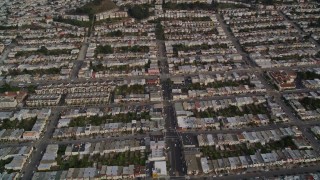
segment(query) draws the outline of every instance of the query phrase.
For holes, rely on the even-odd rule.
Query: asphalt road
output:
[[[171,179],[186,179],[186,166],[183,157],[183,150],[181,136],[190,134],[194,135],[202,133],[235,133],[254,130],[256,131],[273,129],[281,127],[286,127],[292,125],[296,125],[302,130],[304,135],[315,149],[319,150],[320,146],[319,141],[314,139],[312,134],[307,130],[313,125],[320,125],[319,121],[310,121],[304,122],[297,118],[290,108],[280,99],[284,92],[275,91],[271,85],[263,78],[263,71],[272,70],[290,70],[296,68],[309,68],[320,67],[320,65],[312,65],[274,68],[258,68],[256,65],[242,49],[237,40],[228,29],[221,16],[217,16],[218,20],[225,32],[245,61],[251,67],[247,68],[235,69],[228,71],[228,73],[237,72],[254,72],[267,88],[267,94],[275,97],[276,102],[281,106],[290,118],[289,123],[275,124],[265,126],[236,129],[210,130],[211,131],[197,130],[193,130],[183,133],[176,130],[176,119],[173,106],[173,102],[171,98],[171,89],[166,80],[171,77],[190,76],[198,75],[199,72],[187,74],[169,74],[168,64],[166,56],[164,41],[157,41],[158,53],[158,59],[160,62],[162,86],[164,102],[164,112],[166,115],[166,130],[165,137],[168,150],[168,156],[170,168],[169,173]],[[57,107],[52,107],[53,114],[50,118],[43,137],[39,140],[35,142],[10,143],[0,144],[0,147],[31,145],[36,148],[22,171],[24,175],[22,179],[30,180],[37,167],[48,144],[65,144],[85,142],[99,142],[109,138],[118,140],[129,139],[142,138],[146,135],[138,135],[114,137],[99,136],[94,138],[69,139],[65,139],[61,141],[50,139],[58,121],[59,112],[66,108],[70,108],[70,106],[61,106]],[[46,85],[54,83],[67,83],[71,81],[75,83],[79,83],[105,81],[105,79],[79,79],[77,76],[80,68],[85,59],[86,52],[88,47],[88,40],[86,37],[80,51],[78,58],[75,62],[74,67],[71,74],[71,78],[63,81],[37,81],[25,85]],[[304,167],[289,169],[284,169],[272,171],[251,173],[236,175],[231,175],[224,177],[215,177],[215,179],[240,179],[256,177],[271,177],[275,175],[291,174],[309,172],[314,172],[320,169],[317,165],[312,167]],[[222,99],[249,96],[253,94],[242,94],[240,95],[221,96],[200,98],[187,99],[188,101],[203,100]],[[107,80],[115,80],[123,78],[130,79],[152,78],[153,79],[159,76],[137,76],[132,77],[125,76],[111,77]],[[0,63],[3,62],[13,45],[6,47],[0,59]],[[298,90],[286,91],[285,93],[309,92],[311,90],[303,89],[296,89]],[[303,34],[304,32],[295,24],[286,17],[280,12],[282,16]],[[112,107],[119,106],[119,104],[112,104],[108,105],[92,105],[92,107]],[[215,72],[201,72],[201,74],[223,74],[227,71],[217,71]],[[139,102],[135,103],[125,103],[128,105],[136,105],[157,103],[159,102],[152,102],[142,103]],[[11,85],[19,85],[21,82],[12,82]],[[265,93],[258,93],[254,95],[265,95]],[[203,178],[212,179],[212,175]],[[178,100],[177,102],[187,101],[185,100]],[[199,177],[190,177],[192,178],[199,179]],[[309,39],[313,42],[315,40]],[[318,47],[320,46],[315,42]]]
[[[78,75],[78,73],[85,59],[87,50],[89,45],[87,37],[85,37],[77,59],[78,60],[74,62],[74,64],[73,68],[71,72],[71,79],[77,79]]]
[[[288,22],[296,29],[298,30],[301,35],[305,35],[308,34],[304,32],[302,28],[299,27],[301,26],[299,26],[293,21],[286,16],[282,11],[278,10],[278,13]],[[312,37],[310,37],[309,40],[310,41],[317,46],[318,50],[320,48],[320,44]]]
[[[35,148],[30,158],[30,161],[27,162],[27,166],[26,164],[23,169],[21,171],[23,175],[24,173],[22,180],[30,180],[37,169],[38,166],[43,154],[44,153],[47,146],[47,144],[52,136],[53,131],[57,124],[60,113],[57,109],[52,109],[52,114],[49,118],[47,126],[45,127],[44,134],[41,139],[38,140],[33,143],[32,146],[35,147]]]
[[[221,16],[217,14],[217,18],[220,24],[224,30],[226,34],[232,41],[239,53],[243,55],[245,60],[252,68],[251,67],[251,72],[255,72],[255,73],[264,85],[267,90],[267,94],[274,97],[276,102],[277,103],[281,106],[285,113],[289,116],[290,122],[290,123],[299,127],[306,126],[308,126],[301,129],[303,133],[303,134],[318,153],[320,153],[319,149],[320,149],[319,141],[315,140],[314,137],[307,129],[310,128],[310,124],[306,124],[299,119],[294,113],[291,107],[288,107],[281,98],[282,98],[282,93],[278,91],[274,90],[273,85],[268,83],[265,79],[263,72],[263,70],[267,70],[266,69],[258,68],[254,70],[252,69],[257,67],[256,63],[250,59],[250,58],[247,53],[244,52],[241,47],[236,38],[229,31]],[[301,36],[306,33],[297,25],[297,24],[293,22],[288,18],[280,11],[277,12],[296,29],[298,30],[301,35]],[[311,90],[307,89],[294,89],[296,90],[286,91],[292,93],[308,92]],[[319,48],[319,44],[312,38],[308,39],[313,43]],[[271,68],[274,69],[280,69],[278,68]],[[275,125],[271,125],[270,127],[274,126]],[[313,66],[310,67],[314,67],[314,64]],[[292,67],[291,69],[288,70],[292,70]],[[262,128],[264,129],[263,125]],[[257,130],[257,128],[254,129]]]
[[[167,150],[167,156],[169,160],[168,167],[169,165],[169,173],[170,177],[181,176],[185,175],[185,164],[183,160],[183,152],[181,138],[176,130],[176,118],[174,114],[173,106],[170,102],[171,98],[171,88],[167,81],[169,76],[168,75],[169,72],[165,49],[165,41],[157,41],[158,53],[158,60],[160,61],[161,75],[161,82],[163,94],[164,104],[164,112],[166,115],[166,122],[165,126],[166,130],[165,137],[166,142]],[[167,139],[166,137],[171,137]]]
[[[244,60],[246,64],[252,67],[257,67],[256,63],[250,59],[250,58],[247,53],[244,52],[241,46],[238,41],[232,34],[228,29],[227,25],[225,24],[224,20],[223,20],[221,15],[217,14],[216,16],[222,28],[227,36],[232,42],[233,44],[236,48],[238,52],[239,53],[243,56],[243,60]]]

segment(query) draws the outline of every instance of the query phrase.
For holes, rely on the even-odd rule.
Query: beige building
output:
[[[2,53],[5,47],[4,44],[0,43],[0,55]]]
[[[0,108],[11,108],[15,107],[20,103],[26,98],[27,94],[26,92],[21,92],[17,91],[19,92],[5,92],[5,93],[0,95]]]
[[[68,94],[65,99],[65,101],[68,105],[72,105],[89,104],[105,104],[109,102],[110,97],[110,93],[108,92],[95,92],[93,93],[80,93]]]
[[[42,106],[53,106],[58,105],[59,101],[60,103],[61,95],[58,95],[52,94],[50,95],[31,95],[26,101],[27,106],[37,106],[35,107]]]
[[[84,83],[82,84],[53,84],[45,86],[41,86],[37,89],[35,90],[37,94],[57,94],[76,93],[83,93],[102,92],[109,92],[113,90],[115,86],[111,86],[103,83]]]

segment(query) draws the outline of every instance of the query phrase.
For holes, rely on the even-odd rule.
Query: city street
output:
[[[2,161],[18,155],[17,161],[29,155],[15,149],[22,146],[32,147],[33,151],[27,160],[5,166],[8,162],[2,163],[1,172],[19,172],[18,179],[31,180],[49,144],[60,145],[58,158],[54,148],[49,156],[54,158],[45,163],[37,176],[54,179],[59,177],[50,172],[61,170],[68,171],[64,179],[91,179],[92,171],[96,179],[157,179],[214,179],[225,180],[254,179],[319,172],[320,141],[315,136],[312,127],[319,126],[320,68],[319,4],[278,2],[271,6],[268,2],[221,1],[178,2],[102,1],[95,1],[87,0],[23,2],[6,0],[1,11],[0,37],[2,41],[0,61],[2,68],[1,135],[2,141],[0,148],[15,147],[2,150]],[[40,108],[50,108],[52,113],[45,124],[40,117],[47,115]],[[65,150],[61,150],[64,145],[72,145]],[[35,121],[40,123],[29,123],[30,117]],[[112,5],[113,9],[103,9]],[[35,139],[41,132],[40,139]]]
[[[56,126],[58,122],[58,119],[60,115],[60,111],[56,109],[53,108],[52,110],[52,114],[49,118],[47,127],[46,127],[44,132],[40,139],[36,141],[32,145],[34,148],[34,150],[31,156],[29,162],[31,163],[26,164],[22,170],[20,171],[24,174],[22,179],[25,180],[30,180],[37,169],[37,167],[40,161],[52,136],[54,129]]]
[[[167,81],[167,76],[163,77],[163,74],[169,73],[168,66],[166,55],[164,41],[157,41],[158,50],[161,69],[162,69],[161,74],[162,77],[161,80],[164,102],[164,111],[166,115],[166,125],[165,123],[166,131],[165,135],[167,150],[168,154],[167,154],[169,161],[168,166],[169,164],[169,173],[170,177],[181,176],[185,176],[185,164],[183,161],[183,149],[182,145],[181,138],[176,130],[176,119],[174,113],[173,105],[169,101],[171,98],[171,89]],[[171,137],[167,139],[166,137]]]

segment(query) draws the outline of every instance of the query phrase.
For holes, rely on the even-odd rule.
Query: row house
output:
[[[230,129],[235,128],[236,128],[247,125],[251,123],[262,125],[267,125],[269,122],[269,117],[268,119],[267,115],[263,114],[254,115],[250,114],[245,114],[247,115],[241,116],[229,117],[221,118],[221,123],[222,121],[223,127]]]
[[[293,150],[289,148],[285,148],[287,149],[273,151],[270,153],[260,153],[258,152],[253,155],[247,156],[232,157],[221,159],[201,161],[201,168],[203,173],[209,173],[213,172],[219,174],[226,170],[237,170],[245,168],[269,167],[271,167],[278,165],[284,165],[295,164],[305,162],[314,162],[319,160],[317,153],[313,150]]]
[[[143,140],[125,140],[123,141],[105,141],[97,143],[91,144],[91,146],[89,152],[91,155],[98,154],[102,155],[110,153],[130,151],[143,151],[147,148],[146,147]]]
[[[314,89],[316,89],[320,87],[320,80],[319,79],[315,79],[313,80],[302,80],[302,84],[307,88]]]
[[[205,90],[189,90],[188,92],[188,96],[192,98],[198,97],[213,96],[218,96],[236,94],[243,93],[257,93],[266,92],[266,89],[264,88],[249,88],[249,86],[247,85],[243,85],[245,86],[231,87],[213,88],[208,88]]]
[[[27,106],[37,106],[35,107],[44,106],[54,106],[58,105],[61,99],[61,95],[52,94],[48,94],[46,95],[31,95],[27,98],[26,103]]]
[[[150,97],[149,99],[149,94],[128,94],[130,95],[123,96],[121,95],[115,96],[114,101],[116,103],[123,102],[138,101],[149,101]]]
[[[32,179],[35,180],[48,179],[51,177],[58,179],[111,179],[128,179],[145,178],[146,176],[146,170],[144,166],[133,165],[125,166],[108,166],[104,165],[98,169],[93,167],[79,168],[71,168],[67,170],[61,171],[57,171],[35,172]]]
[[[17,106],[17,105],[22,103],[27,96],[27,94],[26,92],[18,91],[16,92],[6,92],[0,95],[0,108],[12,108]]]
[[[54,44],[71,43],[79,43],[83,42],[84,38],[65,38],[63,39],[33,39],[23,40],[19,40],[18,43],[20,45],[35,45],[33,44],[37,45],[50,44]]]
[[[77,93],[67,94],[66,99],[65,97],[65,102],[69,105],[89,104],[104,104],[109,102],[110,96],[110,92],[95,92],[91,93]]]
[[[106,19],[120,18],[124,18],[128,17],[128,13],[125,11],[110,11],[101,13],[95,15],[96,20],[98,21]]]
[[[65,19],[70,19],[80,21],[90,21],[90,19],[88,15],[63,15],[62,18]]]
[[[186,110],[190,110],[195,109],[199,111],[203,111],[209,108],[213,108],[215,112],[216,111],[220,109],[226,108],[232,105],[235,106],[242,106],[250,104],[260,104],[266,102],[266,100],[264,97],[260,96],[255,96],[251,97],[239,97],[232,99],[210,100],[212,101],[196,101],[195,103],[189,102],[183,102],[183,109]],[[178,104],[180,103],[175,103]]]
[[[207,11],[201,11],[179,10],[178,11],[174,10],[167,10],[165,13],[161,14],[158,15],[159,18],[181,18],[188,17],[192,18],[199,17],[206,17],[210,15],[211,14]]]
[[[99,83],[95,84],[93,83],[90,83],[86,84],[64,84],[54,85],[40,86],[35,90],[36,94],[58,94],[77,93],[85,93],[104,92],[111,92],[114,88],[114,86],[109,85],[106,83]]]
[[[209,134],[201,134],[197,136],[199,146],[214,146],[217,148],[222,145],[231,145],[243,143],[258,143],[265,144],[271,141],[278,141],[285,137],[290,136],[294,138],[298,138],[302,136],[302,134],[300,130],[295,126],[292,127],[282,128],[271,130],[260,131],[250,132],[243,132],[239,134],[215,134],[217,135]]]
[[[177,3],[175,4],[185,3],[189,4],[196,3],[202,3],[211,4],[212,2],[212,0],[165,0],[164,3]]]
[[[24,130],[25,129],[2,129],[0,132],[0,140],[5,141],[19,141],[24,140],[20,137],[22,137]]]
[[[83,127],[71,127],[55,129],[53,136],[55,138],[69,137],[76,136],[87,136],[95,134],[105,134],[122,133],[126,132],[127,133],[133,133],[141,130],[146,131],[158,131],[164,129],[164,121],[158,120],[160,121],[144,121],[144,123],[141,119],[141,121],[132,121],[132,123],[113,123],[103,124],[99,126],[93,126],[89,124],[87,126]]]

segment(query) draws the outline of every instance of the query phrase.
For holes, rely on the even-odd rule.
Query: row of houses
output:
[[[101,103],[105,104],[109,102],[110,98],[110,92],[114,91],[115,86],[110,84],[109,82],[104,82],[100,83],[99,82],[95,83],[84,83],[74,84],[70,83],[66,84],[62,83],[63,84],[52,84],[43,86],[39,86],[36,90],[36,94],[29,96],[25,103],[29,106],[53,106],[58,105],[60,101],[63,94],[66,94],[65,100],[66,104],[70,105],[89,104],[96,104]]]
[[[13,63],[17,63],[20,62],[24,64],[34,64],[41,63],[58,62],[69,61],[74,60],[78,57],[76,55],[72,54],[62,54],[59,56],[55,56],[51,55],[45,56],[47,55],[31,55],[27,57],[22,57],[7,59],[7,61],[4,61],[9,64],[6,66],[10,66],[11,62]]]
[[[258,131],[244,132],[237,134],[203,134],[197,135],[197,138],[199,146],[213,146],[217,147],[223,145],[234,145],[244,143],[258,143],[265,144],[271,141],[278,141],[285,137],[291,136],[296,137],[302,136],[301,132],[297,127],[293,126],[294,127],[281,128],[272,130]]]
[[[155,51],[153,50],[151,51],[148,52],[150,53],[140,52],[129,52],[123,53],[119,52],[115,52],[111,54],[97,54],[97,57],[102,60],[107,60],[128,59],[136,59],[140,58],[141,59],[145,59],[147,58],[151,60],[155,59]],[[95,51],[96,45],[91,43],[87,52],[87,58],[94,60],[93,58],[95,54]],[[112,41],[111,43],[113,43]]]
[[[267,105],[271,118],[275,122],[285,122],[289,121],[289,117],[288,116],[284,111],[282,107],[277,103],[276,103],[274,99],[270,98],[268,98],[267,101]]]
[[[114,98],[114,102],[116,103],[123,102],[138,101],[138,102],[149,101],[150,99],[150,95],[148,94],[129,94],[124,96],[122,95],[116,95]]]
[[[284,148],[286,149],[274,150],[268,153],[262,153],[258,151],[253,154],[249,155],[223,158],[217,159],[209,159],[206,157],[200,157],[202,156],[200,152],[195,150],[196,149],[191,149],[184,151],[185,158],[187,169],[187,174],[195,177],[202,174],[221,175],[227,173],[238,172],[249,168],[255,170],[266,168],[272,168],[278,166],[290,165],[294,165],[302,163],[309,163],[318,161],[319,159],[317,152],[313,150],[294,150],[290,148]]]
[[[36,120],[31,129],[32,130],[26,131],[23,129],[2,129],[0,132],[0,140],[7,141],[22,141],[35,140],[39,139],[40,135],[43,131],[47,121],[49,118],[51,114],[51,109],[32,110],[26,109],[21,109],[21,110],[14,113],[10,113],[4,112],[1,113],[3,118],[11,120],[19,120],[17,121],[27,120],[31,118],[36,118]]]
[[[91,104],[106,104],[109,102],[110,98],[110,92],[93,92],[91,93],[79,93],[67,94],[65,101],[67,105],[74,105]]]
[[[133,39],[132,36],[127,36],[131,38],[128,38],[124,37],[120,39],[119,38],[115,39],[106,39],[102,38],[98,40],[98,43],[101,44],[108,44],[113,48],[129,47],[138,46],[148,46],[150,49],[150,51],[155,51],[156,49],[156,42],[152,39],[149,37],[145,39],[141,38],[138,38],[141,36],[136,36],[138,37],[137,39]]]
[[[231,19],[228,21],[230,25],[232,25],[240,23],[244,23],[246,24],[256,22],[265,22],[263,23],[272,22],[278,22],[283,20],[283,19],[280,15],[276,15],[276,13],[272,11],[271,13],[275,14],[274,16],[270,16],[258,18],[250,19],[243,19],[239,18]],[[227,16],[226,17],[227,19]]]
[[[302,174],[288,175],[276,177],[272,177],[266,178],[269,180],[279,180],[284,178],[287,179],[318,179],[320,178],[320,174],[318,173],[309,173],[305,174]]]
[[[110,10],[112,11],[108,11],[96,14],[95,15],[96,20],[98,21],[106,19],[122,18],[124,18],[128,17],[128,13],[125,11],[118,11]]]
[[[38,51],[34,53],[38,55],[41,46],[45,46],[49,51],[54,50],[66,50],[67,54],[70,55],[72,60],[76,58],[79,51],[80,43],[84,41],[83,37],[85,34],[85,28],[52,21],[52,17],[63,16],[67,19],[88,20],[88,17],[72,15],[65,15],[65,13],[60,11],[66,10],[70,11],[70,8],[65,8],[64,6],[60,6],[57,11],[53,10],[57,8],[59,5],[43,4],[43,0],[35,7],[31,1],[25,3],[23,7],[16,7],[15,2],[5,5],[9,7],[14,6],[14,8],[10,10],[20,17],[12,16],[8,14],[8,17],[3,24],[9,23],[13,26],[22,26],[23,30],[9,29],[1,32],[1,35],[7,39],[15,39],[17,36],[22,37],[17,41],[18,45],[11,49],[7,59],[6,59],[5,64],[12,64],[19,65],[15,69],[22,71],[25,69],[29,70],[68,67],[69,64],[65,64],[65,62],[73,64],[69,61],[69,57],[62,58],[65,54],[61,56],[56,53],[55,58],[61,60],[50,63],[47,62],[51,60],[46,59],[40,60],[42,58],[27,58],[26,60],[22,58],[16,58],[17,52],[26,52],[28,55],[33,53],[30,51]],[[50,76],[44,76],[41,74],[37,76],[35,75],[29,79],[15,78],[15,76],[8,78],[8,82],[13,81],[20,81],[29,82],[33,80],[53,80],[57,79],[60,80],[70,77],[61,72],[61,76],[54,75]],[[78,7],[80,2],[65,2],[66,5],[70,3],[74,5],[73,7]],[[49,14],[44,14],[44,12],[49,12]],[[52,55],[49,59],[52,59]],[[69,75],[69,72],[65,73]],[[37,77],[41,76],[41,78]]]
[[[149,29],[153,27],[152,25],[141,22],[135,22],[137,21],[133,18],[128,17],[126,18],[118,19],[117,21],[108,23],[99,24],[95,26],[95,30],[94,35],[98,36],[100,35],[104,35],[110,32],[118,31],[118,30],[125,33],[134,32],[149,32]]]
[[[115,140],[106,140],[108,141],[104,141],[96,143],[73,144],[67,146],[64,155],[69,156],[74,155],[89,154],[91,155],[98,154],[102,155],[112,153],[117,153],[129,151],[144,151],[146,150],[146,146],[144,140],[125,140],[121,141]]]
[[[22,140],[22,138],[21,138],[24,132],[24,129],[2,129],[0,132],[0,140],[3,141],[11,141]]]
[[[131,26],[132,26],[136,28],[148,28],[148,29],[151,34],[147,35],[141,34],[140,36],[139,34],[133,35],[127,35],[116,37],[118,36],[112,37],[95,37],[92,42],[91,42],[93,46],[96,44],[100,45],[104,44],[108,44],[113,47],[117,47],[128,46],[130,47],[135,45],[146,46],[150,46],[150,49],[152,49],[156,48],[156,43],[154,37],[156,35],[152,33],[155,29],[151,26],[147,24],[144,23],[140,25],[138,24],[135,25],[133,24],[129,26],[128,29],[131,29]]]
[[[318,28],[315,26],[313,26],[313,22],[315,22],[319,17],[319,9],[318,5],[308,4],[301,6],[294,5],[292,4],[293,5],[288,5],[280,7],[276,7],[279,9],[288,17],[294,21],[303,31],[307,33],[312,33],[310,34],[315,40],[319,40],[320,34]]]
[[[287,93],[283,94],[283,98],[288,101],[293,100],[300,100],[304,98],[307,98],[320,99],[320,91],[309,91],[311,92],[299,93]]]
[[[177,118],[178,127],[182,129],[188,129],[193,128],[197,129],[208,128],[213,128],[217,129],[224,128],[230,129],[237,128],[250,125],[266,125],[272,120],[280,122],[281,121],[288,121],[288,117],[280,106],[271,99],[260,96],[254,97],[240,97],[233,99],[226,99],[206,101],[206,100],[201,101],[189,102],[188,101],[175,103],[175,114]],[[262,102],[268,112],[267,114],[245,114],[241,116],[233,116],[225,117],[221,116],[215,117],[204,117],[200,118],[195,117],[196,114],[206,112],[212,111],[217,112],[226,108],[230,108],[231,106],[235,106],[239,108],[246,105],[262,105]]]
[[[5,48],[4,44],[2,43],[0,43],[0,54],[2,54],[2,53]]]
[[[55,129],[54,134],[53,132],[53,137],[56,138],[79,136],[87,136],[97,134],[104,134],[125,133],[132,133],[142,131],[156,131],[163,130],[164,128],[164,120],[159,120],[153,121],[145,120],[137,121],[133,120],[132,123],[111,123],[103,124],[99,126],[93,126],[89,124],[85,127],[75,127],[63,128]]]
[[[234,53],[236,54],[227,54],[225,55],[221,54],[211,55],[195,56],[189,55],[191,56],[185,57],[174,57],[168,58],[168,63],[171,64],[178,65],[186,62],[191,63],[199,62],[210,63],[217,63],[236,62],[240,62],[242,61],[242,57],[240,54]]]
[[[169,67],[169,72],[172,74],[183,74],[200,72],[217,71],[227,71],[235,68],[239,68],[243,67],[242,61],[242,57],[237,51],[232,42],[228,40],[222,35],[218,37],[207,36],[202,34],[198,37],[194,37],[194,39],[190,39],[184,36],[190,36],[190,33],[182,36],[182,40],[177,39],[168,41],[166,41],[166,50],[168,59]],[[181,44],[192,49],[193,46],[201,46],[191,50],[176,50],[175,45],[178,45]],[[208,47],[212,46],[214,47],[207,49],[201,49],[204,44]],[[222,32],[218,34],[224,34],[223,29],[222,31]],[[192,35],[196,35],[195,33],[191,33]]]
[[[81,117],[99,116],[103,116],[104,114],[105,113],[98,108],[78,108],[76,109],[68,109],[61,112],[61,119],[67,119]]]
[[[20,173],[18,172],[6,173],[8,172],[2,172],[4,173],[0,173],[0,178],[3,179],[17,179],[19,177]]]
[[[22,45],[16,46],[12,49],[11,50],[12,53],[16,53],[22,51],[22,52],[35,51],[39,50],[42,46],[43,47],[47,48],[47,50],[59,50],[64,49],[69,50],[76,49],[78,48],[76,44],[63,44],[65,43],[57,44],[53,43],[51,44],[47,43],[45,44],[40,46],[38,45]]]
[[[318,64],[318,60],[315,58],[310,58],[312,57],[306,58],[302,58],[302,60],[301,61],[294,58],[290,59],[291,60],[286,60],[272,61],[272,59],[263,55],[259,53],[252,53],[249,55],[251,59],[253,59],[261,68],[265,68],[284,67],[301,66],[310,65],[316,65]]]
[[[65,62],[58,62],[60,63],[54,62],[49,62],[45,63],[45,62],[37,64],[21,64],[17,65],[11,69],[18,70],[19,72],[23,72],[25,70],[31,71],[39,69],[44,70],[48,70],[52,68],[68,67],[69,65],[68,61],[63,61]],[[38,66],[41,65],[41,67]]]
[[[143,113],[147,113],[151,116],[150,119],[153,120],[158,120],[163,118],[162,111],[163,113],[163,107],[162,103],[158,104],[142,106],[138,105],[125,106],[121,106],[109,107],[103,110],[102,110],[98,108],[73,108],[67,109],[61,112],[61,119],[71,119],[79,117],[86,117],[97,116],[101,117],[105,115],[112,115],[112,116],[121,114],[134,113],[140,115]]]
[[[204,97],[219,96],[224,96],[234,94],[240,94],[261,93],[266,92],[266,90],[261,83],[261,87],[249,87],[249,85],[241,85],[236,87],[230,86],[223,87],[219,88],[208,88],[205,90],[188,90],[187,97],[188,98]],[[177,94],[173,93],[173,100],[176,100],[181,99],[180,93]]]
[[[96,143],[92,143],[86,142],[88,143],[71,144],[67,145],[65,151],[63,154],[64,157],[70,156],[81,155],[88,155],[92,156],[98,154],[102,156],[106,154],[113,153],[119,153],[129,151],[145,151],[146,147],[144,141],[142,140],[126,140],[122,141],[114,140],[106,140],[108,141],[104,141]],[[56,159],[58,156],[59,145],[57,144],[51,144],[47,146],[45,153],[44,153],[39,165],[38,168],[39,171],[47,171],[58,165]]]
[[[37,95],[33,94],[28,97],[26,101],[26,105],[32,107],[52,106],[54,106],[58,105],[61,99],[62,95],[57,94],[53,94]]]
[[[51,109],[43,109],[41,113],[42,113],[46,116],[45,117],[37,116],[37,119],[35,123],[30,131],[25,131],[22,136],[24,140],[37,140],[41,137],[40,136],[44,130],[48,120],[51,114]]]
[[[27,96],[29,94],[26,92],[20,91],[16,91],[18,92],[6,92],[2,94],[0,94],[0,108],[14,108],[18,106],[19,105],[20,107]]]
[[[69,35],[77,37],[84,37],[85,33],[85,28],[83,27],[75,26],[68,24],[57,22],[52,22],[48,23],[36,22],[38,23],[33,23],[34,26],[38,26],[42,28],[37,28],[36,30],[32,29],[30,29],[27,31],[20,31],[14,30],[6,31],[3,35],[4,39],[5,38],[13,39],[18,35],[22,36],[25,41],[21,40],[22,44],[20,45],[35,44],[39,44],[36,42],[40,42],[41,40],[40,41],[41,38],[49,40],[50,43],[52,38],[53,38],[65,35]],[[46,29],[49,24],[49,28],[52,24],[52,29]],[[62,43],[65,41],[59,41],[58,39],[58,42]],[[31,43],[27,43],[30,39]],[[71,43],[77,43],[77,41],[73,42]],[[55,41],[51,42],[54,43],[55,43]]]
[[[80,72],[84,75],[81,77],[88,78],[101,78],[114,77],[133,76],[151,76],[158,75],[160,70],[158,69],[153,70],[151,69],[146,71],[144,68],[140,67],[137,67],[132,70],[128,71],[117,71],[113,70],[101,71],[95,72],[91,70],[82,72]]]
[[[303,80],[302,83],[306,88],[312,89],[316,89],[320,88],[320,79],[316,79],[312,80]]]
[[[310,42],[304,43],[304,41],[299,34],[300,34],[290,23],[286,21],[282,14],[273,9],[270,9],[266,8],[259,8],[259,10],[249,10],[245,11],[244,9],[238,10],[230,10],[222,11],[227,24],[231,24],[230,28],[238,39],[243,48],[250,53],[250,58],[256,62],[260,67],[265,68],[298,65],[310,65],[315,64],[317,60],[314,58],[317,52],[315,43]],[[288,41],[292,45],[286,46],[286,45]],[[240,23],[243,26],[239,26]]]
[[[18,40],[18,44],[23,46],[28,45],[36,45],[51,44],[55,44],[72,43],[82,43],[84,39],[83,37],[76,37],[74,38],[69,38],[53,39],[30,39],[26,40],[24,39]]]
[[[12,158],[13,158],[9,163],[4,165],[4,168],[7,170],[15,170],[13,171],[21,170],[24,165],[31,154],[34,148],[26,146],[22,146],[20,147],[9,147],[1,148],[0,151],[0,159],[2,160],[6,160]]]
[[[319,96],[319,92],[317,91],[310,91],[312,92],[304,93],[292,93],[284,94],[283,97],[289,104],[301,119],[304,120],[315,119],[320,118],[320,109],[307,109],[304,104],[301,103],[301,100],[306,99],[304,98],[310,99],[314,99],[316,100],[320,98]]]
[[[167,0],[163,2],[166,3],[177,3],[175,4],[185,3],[189,4],[196,3],[202,3],[211,4],[212,2],[212,0],[185,0],[187,1],[183,0]]]
[[[291,106],[302,120],[304,120],[315,119],[320,118],[320,109],[311,110],[307,110],[298,100],[290,100],[289,103]]]
[[[86,56],[87,58],[92,59],[92,64],[97,65],[103,65],[104,69],[100,70],[97,70],[87,64],[83,65],[79,73],[80,77],[91,78],[103,78],[111,76],[121,76],[125,75],[129,76],[134,75],[159,75],[160,71],[158,66],[158,62],[156,58],[157,50],[155,39],[155,29],[154,25],[145,22],[135,23],[129,20],[120,20],[119,25],[111,30],[106,31],[106,25],[102,25],[97,27],[96,35],[97,35],[93,42],[89,46]],[[96,54],[97,45],[110,45],[114,52],[110,54]],[[121,52],[126,47],[147,47],[143,49],[148,52],[130,52],[129,48],[128,52]],[[98,36],[101,35],[111,33],[116,31],[120,31],[123,35],[118,37],[114,37]],[[118,69],[112,67],[127,67],[124,69]],[[102,60],[97,61],[97,60],[93,58],[95,56]]]
[[[46,149],[38,166],[37,169],[41,171],[42,170],[51,170],[49,169],[57,165],[56,158],[58,157],[58,153],[57,155],[59,149],[59,145],[57,144],[49,144],[46,148]]]
[[[87,22],[91,20],[90,19],[88,15],[62,15],[61,18],[66,19],[74,20]]]
[[[186,101],[182,102],[176,102],[174,105],[176,113],[176,114],[181,116],[184,115],[190,115],[190,111],[194,109],[198,111],[204,111],[209,108],[211,108],[215,111],[217,111],[220,109],[224,109],[230,106],[238,106],[240,107],[246,105],[252,104],[257,105],[266,102],[266,98],[262,96],[250,96],[246,97],[243,97],[229,98],[218,100],[206,100],[191,102]]]
[[[197,17],[172,17],[171,16],[169,20],[164,19],[161,23],[164,27],[165,39],[170,41],[171,40],[204,40],[208,39],[215,40],[221,39],[219,40],[225,40],[226,36],[223,30],[220,26],[215,14],[207,14],[207,16]]]
[[[44,1],[35,2],[33,1],[27,1],[22,5],[17,4],[15,1],[5,5],[14,14],[8,13],[6,13],[7,18],[1,23],[11,26],[16,26],[29,25],[36,22],[40,22],[45,20],[45,16],[49,13],[55,16],[60,15],[65,15],[68,10],[69,12],[70,8],[70,7],[75,8],[83,6],[84,4],[90,2],[86,0],[80,2],[78,1],[73,0],[71,1],[66,1],[55,3],[49,4]]]
[[[229,64],[218,63],[216,64],[207,64],[201,67],[202,66],[187,65],[183,65],[175,67],[169,68],[169,72],[172,74],[187,74],[205,72],[214,71],[212,72],[223,71],[227,71],[236,68]],[[242,66],[240,63],[238,67],[240,67]]]
[[[61,171],[35,172],[31,180],[51,179],[49,178],[62,179],[116,179],[128,179],[145,178],[146,176],[146,171],[144,166],[133,165],[125,166],[108,166],[104,165],[98,169],[94,167],[78,168],[71,168],[67,170]]]
[[[95,82],[90,82],[88,83],[68,83],[54,84],[38,86],[36,90],[35,91],[36,94],[59,94],[86,93],[105,92],[111,92],[114,88],[114,86],[109,82],[99,82],[93,83]]]
[[[264,45],[254,46],[250,46],[245,48],[246,51],[251,53],[257,51],[265,51],[269,50],[274,52],[285,49],[290,48],[314,48],[315,46],[316,45],[309,42],[298,42],[290,45],[278,44]]]
[[[159,18],[170,18],[174,19],[183,18],[194,18],[207,17],[214,14],[208,11],[198,10],[168,10],[164,12],[165,13],[157,14],[158,19]]]
[[[311,126],[311,131],[316,135],[320,135],[320,127],[318,126],[313,126],[312,128]]]
[[[287,149],[273,151],[269,153],[264,153],[256,152],[255,154],[246,156],[230,157],[221,159],[213,160],[209,160],[205,157],[201,158],[200,161],[201,166],[197,169],[188,169],[188,174],[196,175],[200,173],[206,173],[204,174],[213,173],[219,174],[224,171],[230,171],[248,168],[269,167],[279,166],[286,165],[302,163],[309,163],[319,161],[319,157],[316,151],[312,150],[293,150],[289,148],[285,148]],[[189,161],[186,159],[187,163]]]
[[[233,129],[242,127],[247,126],[251,124],[258,125],[267,125],[270,121],[270,120],[267,115],[263,114],[251,115],[253,114],[245,114],[242,116],[227,117],[209,118],[199,118],[193,117],[177,116],[177,123],[179,128],[183,130],[190,129],[199,129],[212,128],[219,129],[223,128],[228,129]]]

